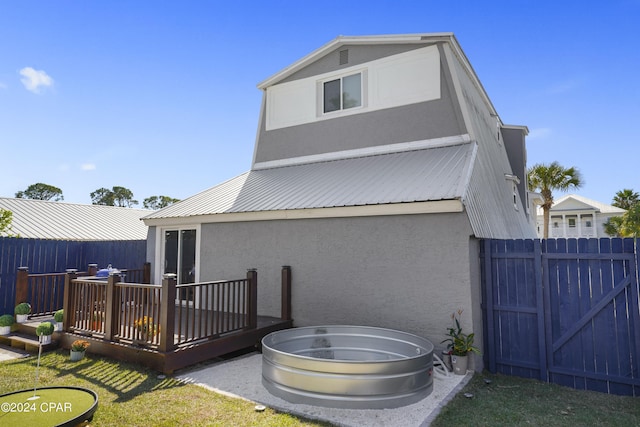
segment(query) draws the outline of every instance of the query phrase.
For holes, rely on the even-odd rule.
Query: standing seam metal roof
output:
[[[174,218],[216,214],[301,209],[389,204],[460,199],[464,196],[465,180],[472,164],[474,141],[461,144],[427,148],[418,150],[375,155],[250,171],[161,210],[147,215],[144,219]]]
[[[145,240],[147,236],[147,226],[141,221],[142,217],[152,211],[137,209],[96,205],[87,205],[26,199],[0,198],[0,207],[13,213],[11,233],[18,235],[23,238],[31,238],[86,241],[91,240]]]

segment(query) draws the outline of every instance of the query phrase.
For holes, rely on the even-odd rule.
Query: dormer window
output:
[[[362,74],[358,73],[331,80],[323,83],[323,112],[328,113],[362,106]]]

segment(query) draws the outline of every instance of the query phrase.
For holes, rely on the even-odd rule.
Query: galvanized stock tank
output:
[[[335,408],[368,409],[396,408],[417,402],[430,394],[433,387],[432,369],[433,365],[433,346],[431,342],[415,335],[399,331],[372,327],[335,325],[331,326],[305,327],[272,332],[262,340],[262,383],[270,393],[290,402]]]

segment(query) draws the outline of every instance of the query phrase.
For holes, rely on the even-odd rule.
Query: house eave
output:
[[[445,200],[358,206],[349,206],[318,208],[282,210],[247,212],[222,213],[193,216],[143,219],[147,226],[174,226],[186,224],[222,223],[303,219],[364,217],[373,216],[406,215],[443,213],[457,213],[465,211],[461,200],[456,199],[452,200]]]

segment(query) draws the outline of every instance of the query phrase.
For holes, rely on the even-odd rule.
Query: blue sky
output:
[[[157,194],[183,199],[250,169],[261,99],[258,83],[340,35],[367,35],[442,32],[454,32],[504,123],[529,126],[528,164],[556,161],[580,169],[586,184],[576,193],[608,204],[617,191],[628,187],[640,192],[636,163],[640,156],[640,141],[636,127],[640,117],[640,0],[578,1],[401,1],[271,1],[255,2],[175,1],[0,1],[0,196],[9,197],[39,181],[62,188],[66,203],[91,203],[89,193],[101,187],[123,186],[132,190],[137,201]]]

